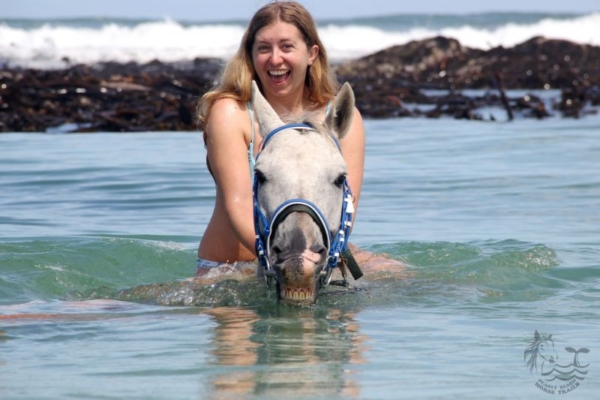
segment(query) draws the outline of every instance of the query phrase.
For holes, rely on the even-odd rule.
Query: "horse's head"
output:
[[[534,339],[527,347],[524,353],[524,361],[532,373],[535,368],[537,372],[537,361],[538,357],[542,359],[542,363],[548,362],[553,364],[558,357],[558,356],[555,350],[552,335],[547,335],[539,334],[537,329],[534,334]]]
[[[540,338],[538,350],[538,355],[546,362],[554,363],[558,356],[554,346],[554,342],[552,339],[552,335],[545,336],[539,334]]]
[[[354,95],[349,85],[345,84],[335,99],[332,110],[324,123],[309,115],[293,124],[284,123],[263,96],[253,81],[252,92],[252,104],[257,116],[263,141],[262,149],[256,161],[254,188],[255,226],[257,233],[257,251],[261,262],[267,273],[275,275],[279,299],[287,302],[309,304],[315,303],[321,276],[335,266],[340,248],[345,245],[350,226],[352,209],[351,198],[346,180],[347,167],[339,146],[339,141],[349,130],[354,110]]]

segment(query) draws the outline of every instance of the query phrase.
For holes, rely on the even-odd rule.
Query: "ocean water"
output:
[[[277,304],[272,293],[261,282],[226,280],[207,287],[191,287],[187,279],[194,274],[195,249],[214,206],[214,186],[204,164],[205,154],[200,132],[121,134],[0,134],[0,399],[125,398],[132,399],[247,398],[395,398],[528,399],[552,396],[539,388],[569,391],[568,398],[595,399],[600,386],[600,117],[592,116],[580,120],[552,118],[541,121],[485,122],[413,119],[367,120],[367,158],[364,188],[352,242],[407,264],[404,279],[365,277],[358,291],[327,291],[313,308],[297,308]],[[528,369],[526,350],[537,334],[552,351],[553,362],[538,358],[537,369]],[[573,352],[577,350],[579,375],[552,381],[541,375],[552,367],[574,366]]]
[[[55,129],[46,134],[0,134],[0,399],[126,398],[130,399],[249,398],[397,398],[526,399],[562,395],[585,399],[598,397],[600,364],[600,138],[600,117],[504,122],[502,109],[484,109],[500,122],[410,119],[367,121],[367,160],[362,200],[352,242],[406,264],[404,275],[367,276],[354,284],[359,290],[326,290],[315,307],[297,308],[277,304],[272,291],[259,281],[230,279],[203,286],[192,283],[196,247],[211,214],[215,187],[204,165],[205,154],[200,132],[69,135]],[[0,65],[54,68],[77,62],[179,61],[200,57],[228,58],[237,49],[246,21],[129,20],[92,18],[63,20],[0,20]],[[538,35],[600,46],[600,15],[490,13],[470,15],[402,15],[360,19],[319,21],[320,34],[334,62],[359,57],[390,46],[436,35],[450,36],[471,47],[511,46]],[[545,346],[534,369],[527,366],[536,336]]]
[[[135,62],[148,62],[155,59],[167,62],[173,62],[201,57],[229,58],[237,50],[247,21],[229,21],[215,22],[163,20],[133,20],[98,18],[40,20],[22,19],[0,19],[0,65],[52,68],[63,67],[68,63],[93,63],[105,61]],[[456,38],[465,46],[484,49],[500,46],[510,47],[536,36],[543,36],[554,39],[564,39],[585,44],[600,45],[600,13],[582,14],[514,13],[485,13],[465,15],[442,15],[431,14],[397,15],[357,19],[318,20],[319,33],[332,61],[339,62],[370,54],[388,47],[439,35]]]

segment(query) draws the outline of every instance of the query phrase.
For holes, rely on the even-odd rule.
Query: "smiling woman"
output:
[[[202,275],[211,267],[239,261],[250,261],[256,259],[252,201],[252,177],[254,173],[254,161],[262,140],[250,101],[252,80],[256,80],[262,94],[281,120],[288,121],[310,110],[323,121],[339,88],[338,83],[330,68],[326,52],[319,37],[315,23],[309,12],[299,3],[292,1],[272,2],[259,9],[250,21],[237,52],[222,71],[220,83],[200,100],[199,117],[204,123],[204,138],[207,151],[207,164],[216,184],[216,202],[212,217],[200,243],[197,275]],[[364,157],[364,129],[362,119],[357,109],[353,108],[352,124],[341,143],[342,154],[348,167],[348,181],[354,195],[354,209],[358,204],[363,179]]]
[[[261,82],[266,95],[270,97],[285,97],[293,92],[298,95],[302,94],[302,89],[306,82],[307,69],[313,64],[319,53],[319,46],[314,44],[309,47],[295,26],[284,22],[277,22],[261,29],[258,33],[252,50],[253,62],[256,72]]]

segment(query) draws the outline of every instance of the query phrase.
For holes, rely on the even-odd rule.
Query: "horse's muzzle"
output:
[[[327,261],[328,249],[321,234],[321,230],[307,213],[295,212],[289,215],[277,228],[273,236],[272,245],[270,249],[271,261],[275,271],[279,289],[278,294],[279,299],[290,302],[312,303],[316,301],[319,279]]]
[[[295,256],[275,265],[275,271],[277,276],[278,296],[279,300],[289,303],[302,304],[312,304],[316,302],[319,285],[319,278],[324,266],[324,261],[319,260],[320,262],[316,263],[304,256]]]

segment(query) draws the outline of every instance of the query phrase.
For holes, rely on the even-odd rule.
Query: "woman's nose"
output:
[[[282,55],[281,51],[277,48],[276,48],[272,51],[270,60],[272,65],[278,65],[282,63]]]

